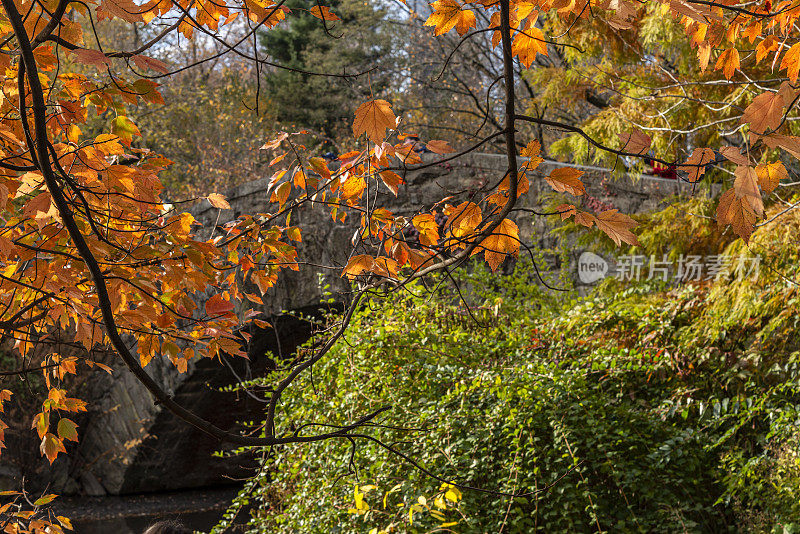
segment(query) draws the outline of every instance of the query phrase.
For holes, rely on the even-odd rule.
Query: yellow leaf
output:
[[[433,13],[429,16],[424,25],[435,27],[434,35],[440,35],[446,33],[455,28],[458,33],[463,36],[471,28],[476,27],[476,17],[472,10],[461,10],[461,3],[456,0],[437,0],[430,5],[433,9]]]
[[[366,133],[370,140],[377,144],[384,140],[387,129],[394,129],[396,126],[396,117],[391,109],[391,104],[387,101],[378,99],[367,102],[359,106],[355,113],[355,119],[352,128],[355,137],[359,137],[361,134]]]
[[[230,209],[230,205],[222,194],[217,193],[213,193],[208,195],[207,199],[211,204],[213,206],[219,209]]]
[[[499,266],[507,256],[512,255],[517,256],[520,247],[518,227],[514,222],[508,219],[504,219],[491,235],[485,239],[476,250],[475,253],[483,250],[485,259],[492,271],[496,271]]]
[[[757,166],[756,171],[759,185],[765,194],[772,192],[778,185],[781,180],[788,178],[788,173],[782,162],[775,162],[775,163]]]

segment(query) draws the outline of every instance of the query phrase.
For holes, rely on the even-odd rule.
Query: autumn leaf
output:
[[[220,209],[231,209],[230,205],[222,194],[218,193],[213,193],[207,196],[207,200],[210,202],[213,207]]]
[[[379,172],[381,179],[388,189],[396,196],[398,195],[399,186],[403,183],[402,177],[396,173],[390,170],[383,170]]]
[[[796,83],[800,69],[800,43],[796,43],[786,52],[781,62],[780,69],[786,69],[787,75],[790,79],[792,83]]]
[[[753,233],[756,220],[756,216],[742,199],[738,198],[733,189],[729,189],[722,194],[720,198],[717,210],[717,222],[720,229],[730,224],[734,232],[738,235],[747,243],[752,232]]]
[[[766,133],[767,130],[776,130],[782,121],[782,112],[785,104],[783,98],[780,93],[767,91],[756,97],[746,109],[740,120],[741,124],[749,123],[751,131],[760,134]]]
[[[164,62],[154,58],[142,55],[134,55],[132,59],[137,67],[144,70],[152,70],[166,74],[170,71],[168,67]]]
[[[688,174],[688,181],[694,183],[698,181],[702,175],[706,172],[708,164],[715,160],[716,156],[713,150],[709,148],[695,148],[691,156],[686,161],[683,166],[679,166],[677,170],[685,172]]]
[[[719,152],[727,159],[732,162],[738,165],[749,165],[749,160],[747,156],[741,153],[740,149],[732,146],[727,146],[720,148]]]
[[[735,171],[734,190],[737,197],[743,201],[746,206],[754,213],[759,216],[763,214],[764,207],[761,195],[758,186],[758,175],[753,167],[741,165],[737,167]]]
[[[112,134],[117,136],[124,145],[130,146],[134,136],[142,136],[137,126],[127,117],[121,115],[112,120]]]
[[[547,45],[544,39],[544,35],[541,30],[532,26],[523,31],[519,31],[515,37],[512,44],[512,54],[519,57],[521,63],[527,68],[529,68],[538,54],[547,55]]]
[[[722,53],[719,57],[715,66],[715,70],[723,69],[723,73],[726,79],[730,79],[733,77],[735,70],[740,67],[739,51],[735,48],[730,48]]]
[[[51,465],[60,451],[66,453],[62,440],[58,439],[53,433],[47,433],[43,438],[40,445],[40,451],[42,455],[46,456]]]
[[[419,240],[422,245],[429,246],[434,246],[439,240],[439,236],[438,225],[433,214],[428,213],[416,215],[412,220],[412,223],[419,233]]]
[[[73,421],[67,418],[63,417],[59,420],[57,426],[57,430],[58,436],[62,439],[78,442],[77,426],[79,426]]]
[[[636,128],[630,132],[622,133],[618,134],[622,144],[621,150],[625,152],[637,154],[645,154],[649,149],[652,141],[651,138],[639,129]]]
[[[775,163],[755,166],[759,185],[765,194],[768,194],[775,190],[782,179],[788,179],[788,173],[782,162],[779,161]]]
[[[426,26],[435,26],[434,35],[441,35],[455,28],[459,35],[463,36],[472,28],[476,26],[476,18],[474,12],[470,10],[463,10],[460,2],[456,0],[437,0],[431,4],[433,11],[424,24]]]
[[[483,251],[485,260],[492,270],[496,271],[500,264],[510,255],[517,255],[520,247],[518,226],[514,222],[508,219],[504,219],[498,226],[491,235],[486,238],[481,242],[480,246],[476,248],[473,254]]]
[[[525,148],[521,149],[520,154],[523,157],[531,158],[532,159],[538,156],[541,150],[541,146],[538,140],[531,140]]]
[[[73,50],[68,50],[76,57],[76,61],[88,65],[92,66],[101,71],[107,69],[110,65],[110,59],[103,53],[97,50],[77,48]]]
[[[342,19],[329,10],[331,9],[327,6],[313,6],[309,11],[311,15],[322,20],[329,21],[337,21]]]
[[[353,255],[350,259],[344,269],[341,276],[346,277],[351,279],[362,274],[371,272],[375,265],[375,261],[373,257],[368,255]]]
[[[482,212],[480,207],[472,202],[466,201],[456,206],[449,206],[445,209],[445,213],[448,217],[445,227],[453,237],[460,238],[470,234],[482,223]]]
[[[455,150],[451,147],[447,141],[437,140],[431,140],[426,143],[426,147],[431,151],[437,154],[446,154],[455,152]]]
[[[234,308],[233,303],[223,297],[222,294],[216,293],[205,304],[205,310],[206,314],[213,317],[225,315],[231,312]]]
[[[577,211],[574,205],[566,204],[562,204],[557,206],[556,210],[560,216],[563,221],[570,217],[576,214]]]
[[[595,223],[599,229],[609,236],[614,241],[617,246],[621,246],[622,242],[635,246],[639,245],[638,239],[630,230],[639,224],[630,217],[624,214],[620,213],[615,209],[599,212],[595,217]]]
[[[581,170],[570,167],[559,167],[552,170],[548,177],[545,177],[546,182],[557,192],[566,192],[574,196],[579,196],[585,194],[585,186],[579,178],[585,173]]]
[[[384,100],[379,99],[367,102],[359,106],[355,113],[355,120],[352,127],[354,136],[357,137],[364,133],[376,144],[381,142],[385,138],[387,129],[394,129],[396,126],[396,117],[391,109],[391,104]]]

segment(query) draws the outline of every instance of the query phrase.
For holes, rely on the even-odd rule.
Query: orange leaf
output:
[[[366,272],[371,272],[375,265],[375,261],[373,257],[368,255],[355,255],[349,260],[342,273],[342,277],[347,277],[351,279]]]
[[[572,216],[576,215],[577,211],[574,205],[566,204],[560,204],[556,209],[560,216],[563,221]]]
[[[165,63],[157,59],[150,57],[142,55],[134,55],[132,58],[137,67],[144,70],[149,69],[166,74],[170,71]]]
[[[69,51],[75,55],[78,62],[92,66],[101,71],[104,70],[110,66],[110,59],[103,53],[97,50],[77,48]]]
[[[787,75],[790,79],[792,83],[796,83],[798,76],[798,72],[800,72],[800,43],[796,43],[786,52],[781,62],[780,69],[786,69]]]
[[[463,36],[471,28],[476,27],[476,17],[472,10],[461,10],[461,3],[456,0],[437,0],[431,4],[433,11],[424,24],[426,26],[435,26],[434,35],[440,35],[446,33],[455,27],[459,35]]]
[[[438,225],[433,214],[419,214],[412,219],[412,223],[419,233],[419,240],[422,245],[429,246],[435,245],[439,239]]]
[[[508,219],[504,219],[491,235],[482,241],[480,247],[476,248],[476,252],[483,250],[485,259],[492,271],[496,271],[499,266],[508,255],[517,255],[520,247],[518,227],[514,222]]]
[[[364,133],[376,144],[382,142],[386,134],[386,130],[396,128],[397,120],[391,109],[391,104],[387,101],[378,99],[367,102],[359,106],[355,113],[355,119],[352,127],[355,138]]]
[[[58,439],[53,433],[47,433],[43,438],[40,447],[41,454],[45,455],[51,464],[56,458],[59,452],[67,453],[63,444],[62,440]]]
[[[740,67],[739,51],[735,48],[731,48],[723,52],[719,57],[715,66],[715,70],[719,70],[722,69],[727,80],[732,78],[736,69]]]
[[[513,41],[512,46],[512,54],[518,56],[522,64],[529,69],[538,54],[547,55],[547,44],[544,40],[544,35],[541,30],[532,26],[523,31],[518,32]]]
[[[384,170],[379,173],[381,178],[383,182],[396,197],[398,194],[399,187],[403,182],[402,177],[396,173],[392,171],[388,170]]]
[[[313,6],[309,11],[311,15],[322,20],[331,21],[337,21],[342,19],[329,10],[331,9],[327,6]]]
[[[579,196],[585,194],[585,186],[579,178],[584,172],[581,170],[569,167],[559,167],[552,170],[549,176],[545,178],[547,182],[555,191],[562,192],[566,192],[574,196]]]
[[[746,155],[743,155],[739,149],[735,147],[731,146],[724,146],[719,151],[725,158],[734,163],[738,165],[749,165],[749,161]]]
[[[752,212],[759,216],[763,214],[764,207],[761,195],[758,186],[758,175],[753,167],[741,165],[736,168],[735,172],[734,189],[736,196],[744,202]]]

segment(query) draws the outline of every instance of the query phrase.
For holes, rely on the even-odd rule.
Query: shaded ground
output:
[[[57,513],[71,518],[77,534],[140,534],[151,524],[162,519],[179,519],[188,527],[202,531],[207,531],[216,524],[238,491],[235,487],[139,495],[96,497],[60,497],[54,504]]]

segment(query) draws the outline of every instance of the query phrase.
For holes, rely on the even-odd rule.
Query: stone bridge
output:
[[[80,421],[82,440],[67,456],[59,458],[52,467],[27,453],[14,454],[14,449],[37,451],[37,444],[26,443],[22,437],[9,444],[10,462],[6,454],[0,470],[0,489],[25,472],[27,480],[49,481],[51,491],[95,495],[132,493],[202,487],[227,483],[247,475],[253,459],[240,457],[226,459],[211,456],[221,445],[154,404],[151,395],[117,362],[113,375],[97,374],[81,385],[82,397],[90,401],[90,412]],[[239,420],[261,420],[264,405],[242,393],[223,393],[219,389],[242,378],[262,375],[271,363],[269,354],[287,355],[310,336],[310,324],[287,311],[315,314],[323,297],[321,280],[342,296],[347,289],[337,270],[302,268],[299,273],[288,271],[264,301],[261,311],[271,319],[273,330],[253,330],[249,361],[230,358],[222,365],[211,360],[193,363],[186,374],[179,374],[167,360],[155,358],[146,369],[177,401],[220,427],[234,430]],[[413,215],[414,210],[449,195],[448,191],[480,188],[483,184],[501,179],[505,169],[505,156],[490,154],[472,154],[450,162],[408,172],[398,199],[385,190],[378,191],[385,205],[400,215]],[[645,176],[612,178],[608,169],[580,166],[586,172],[587,194],[595,203],[612,205],[626,214],[653,210],[668,197],[691,193],[689,186],[678,181]],[[313,265],[343,265],[354,228],[333,222],[325,211],[303,207],[292,213],[292,223],[303,227],[303,242],[299,251],[300,257]],[[192,212],[204,226],[204,233],[245,213],[267,211],[267,178],[239,185],[226,193],[231,210],[218,210],[205,201]],[[524,242],[534,245],[553,245],[544,219],[522,211],[515,216]],[[520,200],[522,206],[535,207],[542,191],[550,189],[540,177],[562,163],[546,161],[530,175],[531,192]],[[425,155],[425,162],[439,161],[441,156]]]

